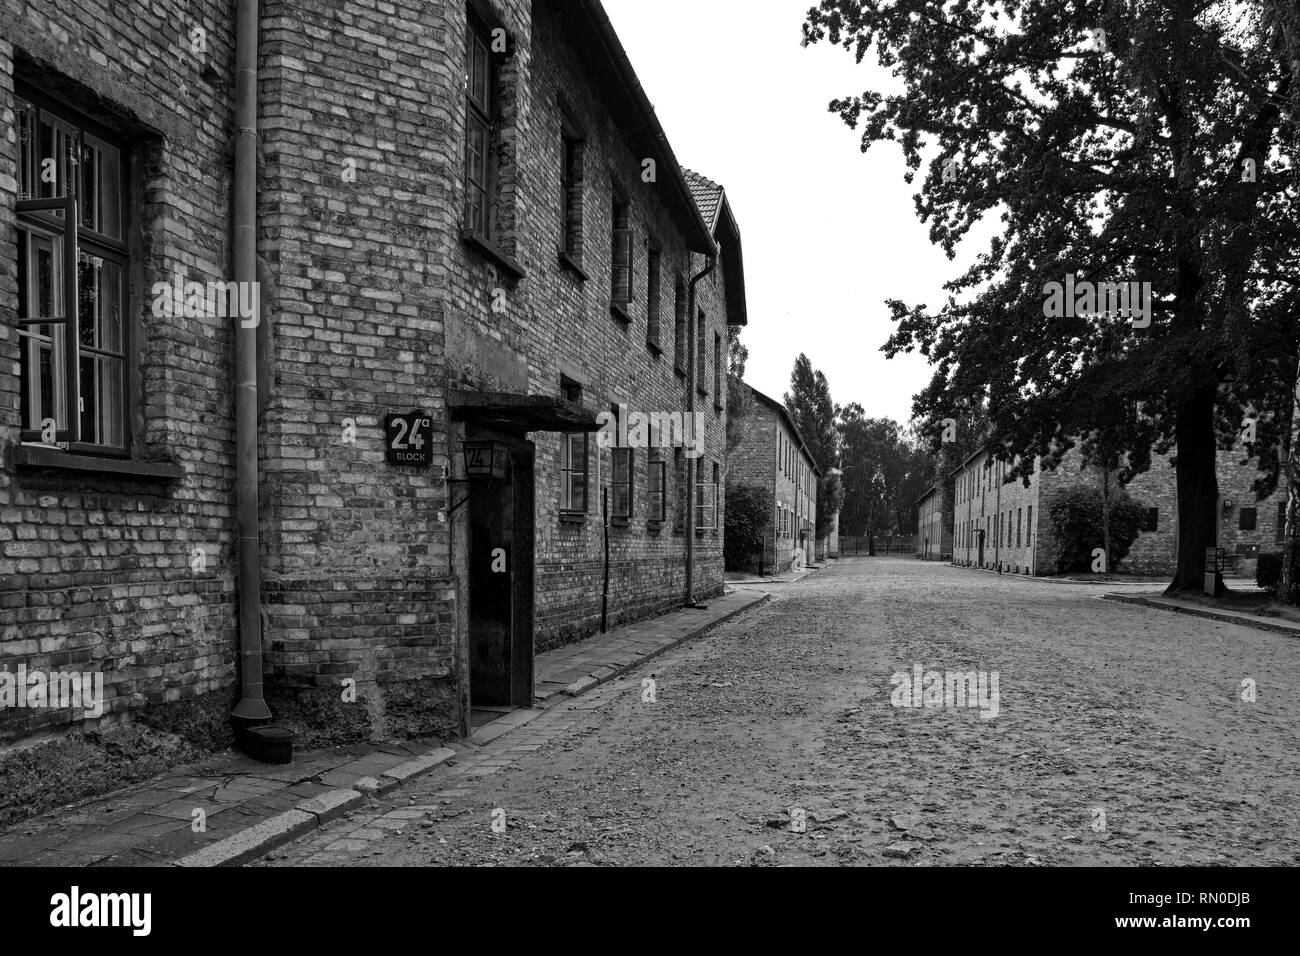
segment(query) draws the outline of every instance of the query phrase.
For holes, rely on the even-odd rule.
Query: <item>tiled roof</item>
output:
[[[693,198],[710,230],[717,229],[717,219],[723,195],[723,187],[707,178],[689,169],[683,168],[685,177]]]

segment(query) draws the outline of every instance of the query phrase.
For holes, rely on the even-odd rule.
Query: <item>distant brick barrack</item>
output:
[[[0,670],[103,672],[105,720],[121,720],[158,705],[234,693],[239,670],[233,349],[238,326],[257,329],[261,634],[269,703],[337,707],[349,679],[372,733],[466,733],[473,704],[530,704],[532,654],[684,603],[688,528],[693,527],[694,598],[721,593],[727,326],[746,323],[740,234],[718,185],[681,168],[596,0],[261,4],[258,64],[257,283],[233,286],[231,208],[235,41],[230,3],[164,3],[147,19],[127,5],[91,0],[74,8],[0,0],[0,115],[14,132],[0,148]],[[690,420],[692,438],[656,448],[598,442],[599,416],[622,407]],[[83,720],[80,711],[0,709],[0,743]],[[397,450],[385,420],[426,409],[433,427]],[[58,322],[75,297],[79,342]],[[50,203],[76,200],[74,224]]]

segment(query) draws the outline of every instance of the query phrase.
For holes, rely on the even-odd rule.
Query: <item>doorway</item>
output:
[[[985,529],[978,529],[976,532],[977,537],[978,559],[977,565],[982,568],[984,565],[985,533]]]
[[[466,438],[474,441],[490,440],[509,448],[509,463],[504,477],[471,479],[468,485],[469,623],[471,722],[476,711],[533,706],[534,641],[533,636],[534,524],[533,512],[534,446],[529,441],[476,430]]]

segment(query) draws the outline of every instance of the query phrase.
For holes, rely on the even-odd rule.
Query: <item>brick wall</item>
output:
[[[159,0],[146,18],[130,5],[94,0],[68,5],[0,1],[0,295],[0,669],[81,670],[104,674],[107,722],[152,704],[188,699],[213,691],[230,693],[236,677],[234,599],[232,325],[224,320],[156,318],[147,293],[152,283],[180,271],[195,281],[227,278],[231,121],[231,5],[213,0]],[[130,276],[134,291],[124,311],[139,372],[129,383],[133,410],[131,452],[137,461],[178,463],[185,476],[174,482],[14,465],[19,427],[17,308],[15,76],[54,94],[135,143],[131,180],[138,215],[126,232],[137,266]],[[77,722],[82,714],[55,710],[0,710],[0,743]],[[195,25],[205,28],[216,79],[208,80],[184,38]],[[191,572],[193,549],[203,548],[204,569]]]
[[[1035,474],[1027,487],[1020,481],[1003,483],[1009,465],[989,460],[986,455],[980,454],[964,465],[957,475],[955,483],[955,522],[953,542],[953,562],[965,566],[977,566],[1020,574],[1045,574],[1044,549],[1046,544],[1039,532],[1041,511],[1039,475]],[[984,531],[984,561],[980,565],[979,540],[975,532]]]
[[[453,386],[560,396],[562,376],[582,386],[582,404],[595,415],[623,402],[630,412],[686,412],[686,381],[674,371],[675,285],[704,269],[704,257],[689,253],[682,232],[661,197],[669,178],[662,170],[655,184],[642,181],[642,157],[635,154],[568,38],[561,15],[548,3],[492,5],[515,41],[504,121],[511,133],[501,146],[513,185],[505,205],[512,206],[508,251],[528,273],[514,282],[453,235],[443,250],[448,273],[445,308],[448,378]],[[600,501],[611,471],[611,452],[589,445],[589,515],[581,524],[560,520],[560,436],[538,432],[536,500],[536,637],[539,650],[595,634],[600,624],[604,556]],[[686,458],[672,449],[663,452],[668,463],[668,520],[658,528],[647,522],[648,449],[633,453],[633,518],[626,527],[610,527],[610,623],[615,624],[666,611],[681,604],[685,594]],[[582,265],[586,279],[558,259],[562,195],[560,173],[561,124],[565,111],[585,136]],[[630,201],[634,249],[633,297],[627,322],[612,315],[612,208],[616,189]],[[697,463],[708,480],[725,459],[725,412],[714,409],[711,343],[701,381],[711,395],[696,399],[705,421],[704,454]],[[695,596],[720,594],[722,584],[722,531],[696,534]],[[648,346],[647,252],[652,244],[661,251],[660,349]],[[708,316],[706,335],[726,334],[725,281],[700,283],[699,305]],[[452,145],[464,142],[464,108],[449,116],[447,134]],[[462,10],[451,3],[450,37],[460,36]],[[456,67],[449,92],[459,104],[460,66]],[[504,290],[504,310],[492,310],[493,289]],[[447,186],[456,209],[462,189],[457,181]],[[725,495],[719,493],[719,515],[725,508]]]
[[[801,450],[797,434],[788,426],[783,417],[760,399],[756,398],[738,430],[738,440],[730,455],[728,468],[733,481],[758,485],[773,493],[774,506],[764,538],[763,568],[777,573],[789,569],[792,563],[792,550],[799,546],[801,529],[806,525],[805,558],[810,563],[815,560],[816,490],[812,459]],[[791,515],[783,528],[779,518],[783,509]],[[800,480],[800,464],[806,479]]]
[[[263,3],[261,102],[263,149],[259,250],[275,282],[268,318],[270,383],[265,416],[262,501],[268,681],[282,687],[328,689],[351,677],[378,720],[391,685],[432,678],[448,698],[456,695],[456,591],[450,571],[444,488],[434,471],[399,468],[385,463],[384,414],[420,408],[435,417],[435,461],[446,459],[444,332],[440,306],[449,284],[443,256],[455,218],[448,201],[460,155],[445,135],[454,123],[462,17],[446,5],[417,2],[335,4],[286,2]],[[453,730],[460,717],[454,712],[428,732]]]
[[[1081,483],[1096,486],[1100,476],[1094,468],[1083,469],[1078,451],[1071,451],[1053,471],[1035,471],[1028,490],[1018,481],[1000,488],[1002,514],[1012,509],[1012,547],[1007,549],[1004,523],[1001,553],[994,555],[992,531],[986,540],[985,567],[995,567],[1000,560],[1005,570],[1046,574],[1056,573],[1055,547],[1044,510],[1058,489]],[[1258,502],[1251,487],[1259,475],[1254,461],[1243,463],[1243,448],[1219,451],[1218,472],[1221,499],[1233,501],[1232,509],[1220,509],[1219,547],[1234,555],[1240,545],[1256,544],[1264,551],[1277,550],[1277,505],[1285,496],[1278,492]],[[1119,568],[1126,573],[1159,576],[1171,573],[1177,558],[1177,502],[1175,469],[1165,460],[1155,459],[1149,471],[1136,477],[1123,491],[1144,508],[1157,508],[1156,530],[1141,532]],[[994,463],[991,476],[982,455],[969,462],[957,476],[955,564],[978,564],[977,545],[966,524],[972,518],[978,528],[992,528],[990,517],[998,512],[999,483],[996,476],[1001,466]],[[1032,550],[1013,546],[1016,514],[1033,505]],[[1240,531],[1242,506],[1258,509],[1255,531]],[[1255,559],[1241,557],[1235,561],[1236,572],[1249,576],[1254,574]]]
[[[449,419],[446,394],[453,387],[558,397],[562,375],[578,383],[592,415],[623,402],[631,411],[686,412],[686,382],[674,369],[675,285],[704,268],[664,198],[670,176],[642,182],[642,162],[572,44],[557,5],[525,0],[474,1],[510,34],[512,51],[502,62],[495,223],[500,247],[527,272],[521,280],[462,240],[466,5],[459,2],[268,0],[261,5],[259,280],[262,284],[260,442],[264,623],[268,693],[337,698],[341,681],[355,678],[375,731],[445,732],[463,728],[469,692],[465,512],[448,517],[443,462],[456,474],[465,427]],[[161,0],[147,17],[125,5],[91,0],[75,9],[0,0],[0,112],[9,133],[0,154],[0,642],[0,667],[103,669],[111,719],[153,703],[235,690],[236,659],[232,320],[156,318],[141,291],[176,274],[200,282],[229,279],[233,66],[231,4],[209,0]],[[14,73],[52,90],[131,139],[139,217],[130,230],[136,267],[130,312],[139,372],[133,383],[133,459],[178,464],[183,476],[173,481],[19,468],[11,460],[18,429]],[[610,453],[590,445],[592,512],[582,524],[559,520],[559,436],[536,432],[536,636],[539,649],[591,635],[599,625],[604,533],[597,506],[610,474]],[[610,531],[610,620],[615,624],[677,607],[685,593],[686,459],[669,449],[667,522],[647,522],[647,453],[634,453],[634,520]],[[561,102],[586,135],[583,277],[558,261]],[[725,460],[725,393],[715,396],[713,336],[725,338],[728,291],[720,274],[701,283],[698,306],[706,315],[701,475],[710,482]],[[387,466],[383,416],[423,408],[434,421],[433,471]],[[611,206],[616,189],[631,201],[636,267],[629,322],[611,315]],[[696,535],[695,595],[706,598],[722,591],[721,528]],[[0,743],[73,718],[55,711],[0,712]],[[653,243],[662,253],[659,349],[648,344],[647,253]],[[418,727],[391,709],[412,704],[412,686],[434,701]],[[188,33],[196,25],[206,30],[207,57],[190,53]],[[190,571],[195,547],[207,555],[203,571]]]

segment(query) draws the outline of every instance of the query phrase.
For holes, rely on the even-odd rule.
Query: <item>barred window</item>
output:
[[[632,302],[633,292],[633,248],[630,203],[620,197],[614,200],[612,218],[612,281],[611,298],[614,305],[626,307]]]
[[[666,477],[667,463],[659,458],[648,462],[648,480],[647,507],[649,520],[656,522],[666,522]]]
[[[658,247],[650,247],[647,259],[647,343],[657,352],[660,348],[661,270],[662,253]]]
[[[580,263],[582,258],[584,162],[585,144],[579,135],[566,123],[562,139],[562,227],[561,250],[576,262]]]

